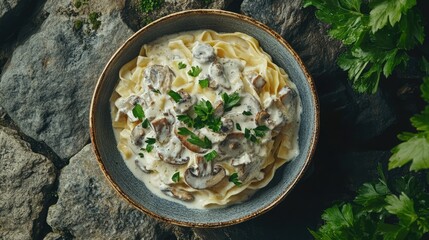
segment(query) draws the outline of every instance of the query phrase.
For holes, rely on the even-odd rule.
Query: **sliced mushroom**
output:
[[[215,50],[214,49],[211,45],[204,43],[197,42],[197,44],[193,47],[192,52],[194,59],[198,62],[203,64],[206,63],[213,62],[216,58]]]
[[[168,141],[171,135],[171,124],[166,117],[162,117],[164,118],[157,119],[151,122],[152,125],[154,130],[155,130],[156,136],[157,141],[162,144]]]
[[[219,101],[215,103],[216,107],[214,109],[213,115],[218,118],[222,116],[224,112],[224,105],[223,101]]]
[[[270,116],[270,114],[265,110],[263,110],[259,112],[256,115],[255,122],[256,120],[257,125],[265,125],[268,120],[269,120]]]
[[[220,143],[218,147],[221,154],[224,158],[233,158],[241,154],[246,150],[247,150],[247,144],[248,144],[245,138],[243,133],[239,132],[234,132],[229,134],[228,134],[225,139],[221,142]]]
[[[181,99],[179,102],[175,103],[174,109],[176,112],[177,113],[184,113],[188,111],[195,103],[195,99],[186,92],[182,90],[178,91],[178,93],[181,97]]]
[[[138,120],[134,115],[133,116],[132,110],[137,103],[141,103],[142,101],[141,97],[140,97],[136,95],[131,95],[129,96],[124,98],[124,97],[119,98],[115,101],[115,105],[118,109],[117,113],[115,117],[115,121],[118,121],[119,119],[122,115],[126,115],[129,117],[130,121],[134,122]]]
[[[184,146],[191,151],[197,153],[203,153],[207,152],[207,149],[202,148],[187,141],[188,137],[189,136],[186,136],[178,134],[177,130],[175,130],[175,133],[177,137],[183,145]]]
[[[258,156],[252,156],[247,153],[243,153],[240,157],[233,160],[232,159],[231,165],[235,167],[237,167],[238,171],[237,170],[239,180],[243,182],[248,182],[250,179],[257,178],[259,181],[262,173],[263,174],[260,170],[260,165],[261,161],[257,159],[253,159],[253,158]]]
[[[139,124],[135,126],[131,132],[130,139],[132,144],[136,145],[137,146],[142,146],[144,137],[145,135],[145,129],[141,126],[143,125]]]
[[[222,181],[226,175],[226,173],[223,167],[219,165],[214,165],[213,161],[208,161],[210,162],[205,161],[204,157],[198,155],[197,160],[197,166],[189,167],[185,172],[184,178],[186,183],[191,187],[195,189],[204,189],[209,188],[217,184]]]
[[[171,187],[161,190],[165,195],[181,200],[186,202],[190,202],[194,200],[194,196],[190,193],[184,190],[178,189],[174,187]]]
[[[184,164],[188,162],[190,158],[188,157],[182,157],[183,147],[180,141],[177,137],[173,136],[172,136],[170,140],[167,144],[161,146],[157,146],[158,155],[161,160],[170,164],[179,165],[180,165]]]
[[[297,93],[292,88],[288,87],[283,87],[279,92],[279,98],[282,104],[287,108],[295,107],[293,106],[296,104],[297,98]]]
[[[261,92],[259,91],[265,86],[266,82],[266,81],[261,75],[257,74],[256,77],[255,75],[251,81],[252,84],[257,92]]]
[[[216,89],[219,85],[222,87],[226,89],[230,89],[231,88],[231,84],[230,83],[227,79],[224,73],[224,68],[222,64],[218,62],[213,62],[209,67],[209,75],[211,80],[210,83],[210,87]]]
[[[144,76],[143,83],[150,89],[155,89],[164,92],[171,88],[171,84],[175,77],[175,75],[173,71],[167,66],[161,65],[151,65],[153,66],[148,66],[144,71]]]
[[[147,166],[142,165],[136,158],[135,162],[135,166],[136,165],[138,169],[145,173],[150,174],[148,173],[152,173],[152,170],[149,170],[145,167]]]
[[[222,133],[229,133],[233,131],[234,129],[234,121],[230,119],[226,118],[222,118],[221,120],[222,124],[221,129],[220,129]]]

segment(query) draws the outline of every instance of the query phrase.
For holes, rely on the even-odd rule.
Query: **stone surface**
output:
[[[47,195],[51,191],[56,176],[53,164],[49,160],[43,156],[32,152],[28,143],[21,140],[16,131],[6,128],[0,126],[0,206],[0,239],[31,239],[39,234],[40,227],[38,219],[45,209],[44,202],[47,201]]]
[[[83,5],[78,9],[72,5],[70,0],[55,1],[51,0],[46,3],[43,10],[49,15],[36,33],[31,36],[21,45],[16,48],[9,63],[5,67],[3,74],[0,80],[0,101],[9,115],[24,133],[37,140],[45,142],[50,147],[62,158],[68,158],[81,149],[88,141],[88,113],[90,100],[95,84],[102,69],[119,45],[133,33],[122,21],[119,16],[122,5],[119,1],[109,0],[90,2],[90,5]],[[97,19],[102,23],[97,30],[93,29],[96,25],[90,23],[89,15],[96,12],[102,15]],[[79,20],[83,27],[79,29]]]
[[[241,11],[245,14],[267,25],[284,37],[291,45],[303,60],[310,72],[314,76],[318,76],[325,73],[329,73],[337,69],[336,60],[341,48],[341,43],[332,39],[326,35],[327,25],[321,23],[315,18],[313,10],[309,8],[305,9],[302,8],[303,0],[266,0],[260,1],[248,0],[244,0],[241,6]]]
[[[55,233],[65,234],[69,234],[77,239],[154,239],[164,234],[163,230],[160,223],[142,213],[120,198],[113,189],[107,182],[98,165],[90,145],[87,145],[76,155],[70,159],[70,164],[63,168],[59,179],[58,202],[49,208],[47,221]]]
[[[148,12],[142,10],[141,4],[141,0],[130,0],[125,2],[126,3],[122,16],[124,20],[129,26],[131,28],[136,31],[152,21],[169,14],[185,10],[194,9],[208,8],[213,9],[225,9],[233,0],[214,0],[210,1],[206,0],[165,0],[160,6],[160,7]],[[204,3],[209,2],[211,3]]]

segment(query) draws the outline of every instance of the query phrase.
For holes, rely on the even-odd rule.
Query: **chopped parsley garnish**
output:
[[[228,93],[223,93],[221,96],[224,102],[224,111],[226,112],[231,110],[232,108],[240,105],[240,97],[238,93],[236,92],[230,95],[226,94]]]
[[[145,128],[147,128],[149,126],[149,122],[147,118],[142,122],[142,127]]]
[[[188,115],[177,115],[178,120],[184,123],[189,127],[192,127],[194,124],[194,120]]]
[[[248,116],[252,115],[251,111],[243,111],[242,114]]]
[[[138,155],[142,158],[144,158],[144,155],[141,151]]]
[[[159,94],[161,93],[159,89],[151,89],[152,92]]]
[[[205,126],[207,126],[207,127],[215,132],[219,132],[222,124],[220,118],[215,117],[214,114],[214,109],[210,101],[206,100],[200,100],[194,107],[194,111],[197,116],[194,120],[193,127],[199,129]]]
[[[179,182],[180,178],[180,172],[175,172],[172,177],[172,179],[171,177],[172,181],[176,183]]]
[[[153,150],[154,146],[155,145],[149,144],[146,146],[146,151],[149,152],[151,152]]]
[[[149,144],[153,144],[157,141],[156,140],[155,138],[147,138],[147,140],[145,142]]]
[[[142,106],[140,104],[136,104],[132,110],[133,115],[140,120],[142,120],[145,116]]]
[[[251,129],[245,128],[244,134],[245,138],[250,140],[250,141],[255,143],[260,141],[259,140],[258,137],[260,138],[265,136],[266,132],[270,129],[267,126],[263,125],[257,127],[253,129]]]
[[[239,123],[236,123],[236,129],[240,131],[242,130],[242,129]]]
[[[167,94],[173,99],[176,103],[180,101],[182,98],[180,94],[172,90],[169,90]]]
[[[231,182],[235,184],[237,186],[239,186],[243,183],[239,181],[238,177],[238,173],[234,172],[236,173],[232,173],[234,174],[230,175],[229,180],[229,182]]]
[[[188,129],[184,127],[180,127],[182,128],[178,128],[178,134],[181,135],[185,136],[189,136],[191,137],[187,139],[188,142],[192,144],[200,147],[205,149],[209,149],[212,148],[212,143],[205,135],[203,139],[200,139],[198,136]]]
[[[192,69],[187,72],[188,74],[189,75],[193,77],[196,77],[201,73],[202,69],[198,66],[193,66],[190,68]]]
[[[187,68],[186,67],[187,65],[185,63],[181,62],[178,63],[178,68],[181,69]]]
[[[207,78],[205,79],[199,80],[199,84],[201,88],[207,88],[209,85],[209,79]]]
[[[218,156],[218,155],[217,151],[213,150],[212,151],[204,155],[204,159],[208,162],[212,160]]]

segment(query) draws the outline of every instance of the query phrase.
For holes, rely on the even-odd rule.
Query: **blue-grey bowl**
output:
[[[115,190],[131,204],[135,207],[149,215],[173,224],[192,227],[221,227],[239,223],[257,216],[269,210],[281,202],[292,189],[303,175],[315,150],[319,129],[319,108],[314,83],[312,79],[298,55],[281,36],[261,23],[240,14],[219,10],[191,10],[172,14],[157,20],[141,29],[129,38],[113,55],[107,64],[98,80],[92,99],[90,113],[90,132],[94,150],[100,166],[103,172]],[[246,202],[219,209],[200,210],[187,208],[177,203],[161,199],[153,194],[129,171],[117,149],[111,121],[109,100],[118,82],[118,74],[121,67],[137,56],[142,45],[162,36],[174,33],[199,29],[211,29],[218,32],[242,32],[256,38],[259,42],[261,47],[271,56],[276,64],[285,69],[291,80],[295,83],[300,94],[303,109],[299,134],[299,142],[300,154],[294,159],[277,170],[273,179],[265,188],[261,189]]]

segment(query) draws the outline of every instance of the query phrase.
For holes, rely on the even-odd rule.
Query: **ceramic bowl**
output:
[[[115,190],[132,205],[147,214],[173,224],[192,227],[220,227],[240,223],[262,214],[281,202],[292,189],[303,175],[314,152],[319,129],[319,111],[317,97],[313,81],[299,57],[282,37],[266,26],[248,17],[230,12],[218,10],[190,10],[169,15],[153,22],[132,35],[114,54],[105,67],[98,81],[93,95],[90,112],[90,134],[96,156],[103,172]],[[200,29],[211,29],[218,32],[242,32],[256,38],[259,42],[261,47],[271,56],[276,64],[286,70],[291,80],[295,83],[300,94],[303,109],[299,134],[299,142],[300,154],[294,159],[277,170],[274,177],[268,186],[258,191],[246,202],[230,206],[226,208],[203,210],[189,209],[177,203],[159,198],[153,194],[129,171],[117,149],[111,121],[109,100],[118,82],[118,72],[123,65],[137,56],[142,45],[162,36],[174,33]]]

